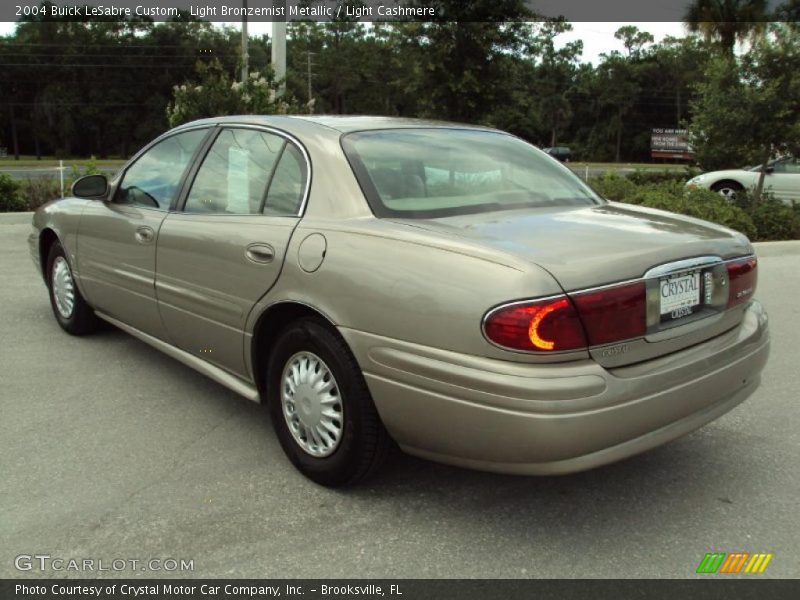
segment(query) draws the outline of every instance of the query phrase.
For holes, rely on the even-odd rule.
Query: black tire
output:
[[[269,359],[266,385],[268,405],[274,427],[283,450],[297,469],[310,479],[323,486],[338,486],[352,484],[373,474],[385,460],[391,444],[390,438],[379,417],[359,366],[346,344],[324,321],[312,318],[303,318],[288,325],[278,337]],[[341,436],[335,449],[329,456],[315,457],[304,450],[294,438],[285,417],[281,392],[283,373],[290,359],[300,352],[309,352],[320,358],[328,368],[336,381],[343,415]]]
[[[723,180],[712,185],[710,189],[730,201],[735,201],[738,194],[740,192],[744,189],[742,185],[737,182],[729,180]]]
[[[89,334],[97,330],[99,324],[99,320],[81,294],[73,278],[71,266],[64,250],[59,242],[55,241],[50,247],[46,264],[46,281],[52,310],[55,317],[62,329],[71,334],[80,336]],[[61,314],[57,306],[53,283],[53,274],[54,266],[58,258],[62,258],[68,265],[73,284],[74,301],[71,313],[67,316]]]

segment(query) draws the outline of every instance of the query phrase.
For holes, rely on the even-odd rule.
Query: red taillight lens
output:
[[[589,345],[599,345],[642,336],[646,333],[646,287],[644,281],[609,287],[598,290],[572,294],[570,296],[575,304],[586,332]]]
[[[757,283],[757,259],[754,257],[749,257],[744,259],[733,261],[726,264],[728,274],[729,284],[728,309],[748,301],[753,297]]]
[[[512,305],[496,309],[488,314],[484,322],[484,331],[487,338],[496,344],[510,349],[526,351],[560,351],[582,348],[586,346],[585,336],[579,319],[572,304],[566,296],[558,297]]]

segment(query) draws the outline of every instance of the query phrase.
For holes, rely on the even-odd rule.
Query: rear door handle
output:
[[[155,232],[151,227],[147,226],[141,226],[136,229],[135,233],[135,237],[138,242],[142,244],[148,244],[152,242],[155,236]]]
[[[275,258],[275,251],[270,245],[261,243],[255,243],[249,245],[246,249],[245,254],[246,258],[251,261],[257,263],[269,263]]]

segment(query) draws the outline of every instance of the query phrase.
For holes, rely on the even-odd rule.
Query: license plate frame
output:
[[[704,279],[701,268],[687,272],[674,273],[658,278],[659,308],[659,321],[663,324],[678,321],[694,314],[703,307],[703,283]]]

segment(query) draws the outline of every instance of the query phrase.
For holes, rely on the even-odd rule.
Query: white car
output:
[[[701,187],[717,192],[727,198],[732,199],[742,190],[754,190],[758,182],[760,166],[749,168],[715,171],[702,174],[689,180],[686,185],[690,187]],[[769,162],[764,183],[764,190],[771,193],[778,199],[787,204],[800,201],[800,162],[797,157],[790,157],[786,156]]]

